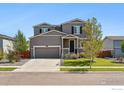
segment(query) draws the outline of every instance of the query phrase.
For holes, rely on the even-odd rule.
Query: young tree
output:
[[[21,53],[27,51],[28,47],[28,42],[27,44],[26,38],[23,33],[19,30],[18,31],[18,32],[15,37],[14,47],[16,52],[17,52]]]
[[[84,24],[83,31],[85,32],[86,36],[86,40],[84,40],[83,39],[82,44],[84,51],[83,53],[86,58],[90,58],[90,69],[91,67],[91,62],[95,61],[94,60],[94,59],[100,51],[102,47],[102,35],[101,26],[97,21],[97,19],[93,17],[92,19],[88,19]]]

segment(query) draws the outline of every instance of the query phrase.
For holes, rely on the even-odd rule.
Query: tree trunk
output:
[[[90,60],[91,58],[90,63],[90,70],[91,68],[91,63],[93,62],[93,58],[91,56]]]
[[[90,62],[90,70],[91,68],[91,60]]]

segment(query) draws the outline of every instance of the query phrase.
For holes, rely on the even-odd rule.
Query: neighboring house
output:
[[[106,50],[111,50],[112,52],[113,57],[115,57],[124,56],[124,54],[121,50],[121,43],[124,39],[124,36],[107,36],[104,38],[103,45],[103,49]]]
[[[80,19],[74,19],[63,23],[59,25],[52,25],[48,23],[43,23],[36,25],[33,27],[34,31],[34,36],[30,37],[30,44],[31,58],[57,58],[64,57],[66,53],[67,54],[73,53],[78,54],[82,51],[81,41],[86,38],[85,32],[82,30],[84,23],[84,21]]]
[[[13,49],[13,43],[11,43],[15,40],[13,38],[5,35],[0,34],[0,52],[4,53],[8,53],[8,49]]]

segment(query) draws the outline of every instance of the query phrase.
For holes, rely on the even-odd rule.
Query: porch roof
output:
[[[78,38],[80,37],[70,34],[66,35],[61,38]]]

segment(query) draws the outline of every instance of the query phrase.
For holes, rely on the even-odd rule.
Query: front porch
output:
[[[66,54],[71,54],[72,53],[79,54],[81,49],[82,49],[81,43],[81,39],[79,37],[72,35],[69,35],[62,37],[62,59],[65,55]]]

